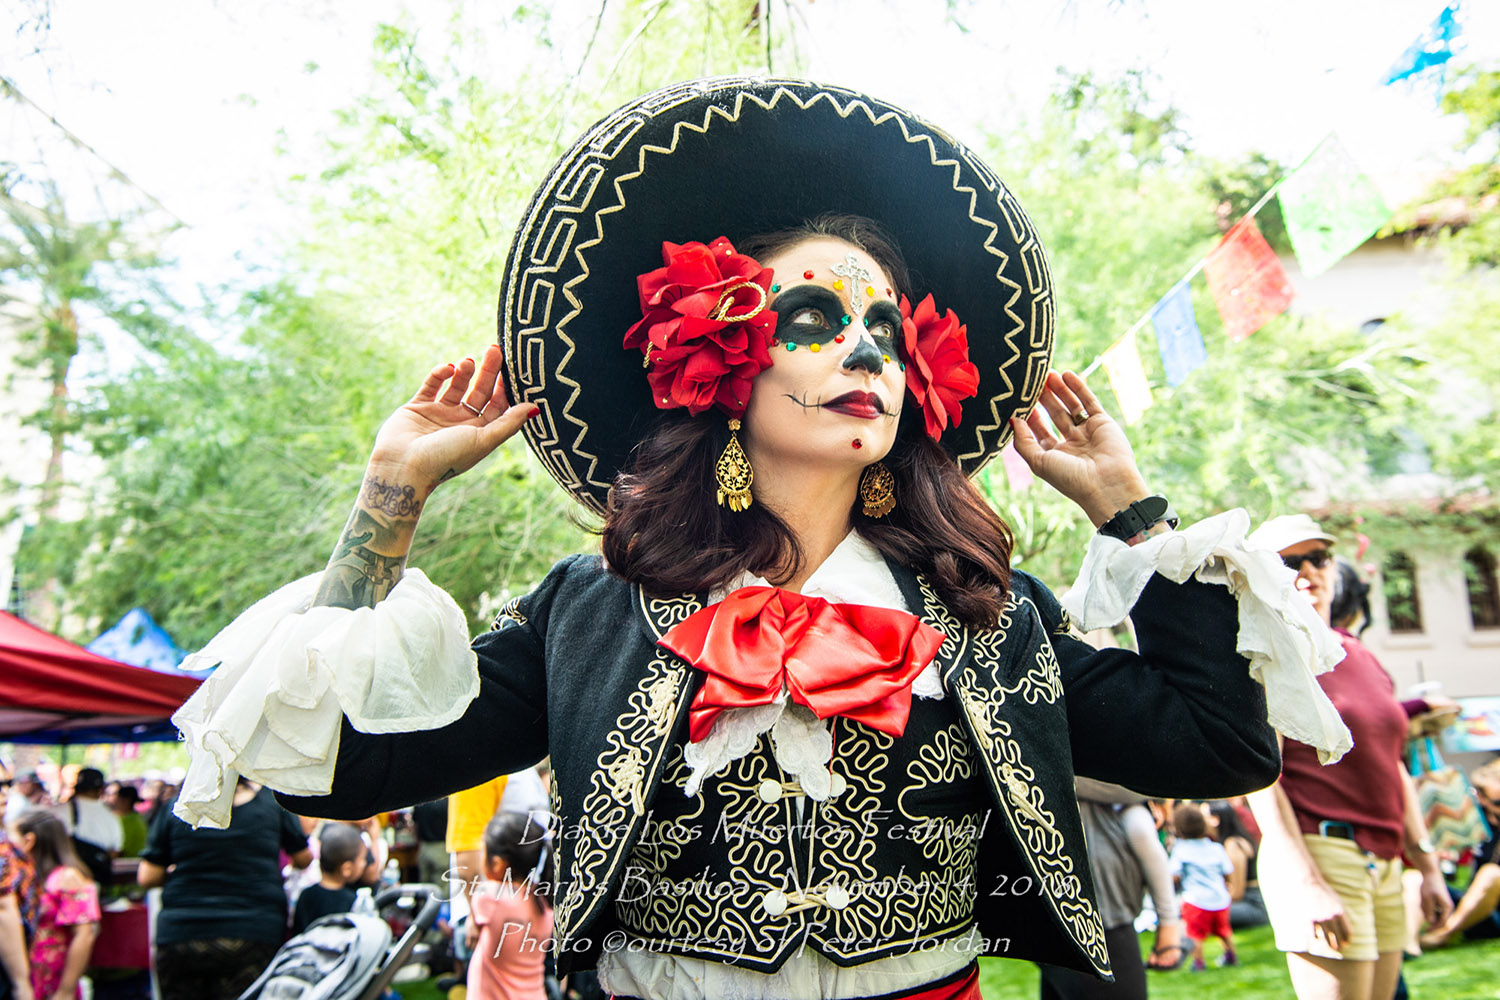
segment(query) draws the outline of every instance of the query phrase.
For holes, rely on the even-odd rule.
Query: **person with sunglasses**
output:
[[[1270,519],[1249,537],[1250,543],[1276,550],[1296,575],[1295,586],[1337,633],[1346,658],[1316,679],[1354,736],[1354,748],[1335,764],[1322,766],[1314,749],[1293,739],[1284,739],[1282,776],[1274,785],[1247,798],[1263,834],[1258,865],[1262,892],[1279,949],[1286,953],[1293,988],[1300,1000],[1390,1000],[1400,974],[1406,928],[1402,892],[1403,853],[1423,874],[1421,903],[1428,922],[1439,922],[1452,907],[1410,780],[1402,766],[1408,719],[1388,673],[1353,633],[1332,624],[1331,614],[1339,592],[1340,573],[1331,548],[1335,540],[1304,513]]]

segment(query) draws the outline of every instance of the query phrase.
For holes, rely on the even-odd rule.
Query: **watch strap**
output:
[[[1126,542],[1158,524],[1165,522],[1174,529],[1178,523],[1177,514],[1165,496],[1153,495],[1134,502],[1127,507],[1118,511],[1098,529],[1100,533]]]

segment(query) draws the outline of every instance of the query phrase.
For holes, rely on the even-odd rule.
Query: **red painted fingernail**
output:
[[[528,420],[533,418],[541,412],[540,407],[533,404],[526,418]]]

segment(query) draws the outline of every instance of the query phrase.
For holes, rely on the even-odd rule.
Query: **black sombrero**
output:
[[[967,325],[970,356],[981,374],[978,396],[964,402],[961,426],[949,427],[940,440],[967,475],[979,470],[1010,439],[1009,416],[1028,413],[1041,391],[1053,347],[1054,313],[1050,276],[1040,239],[1016,199],[981,160],[945,133],[905,111],[854,91],[801,81],[734,77],[678,84],[641,97],[599,121],[558,161],[537,190],[515,234],[505,266],[499,304],[499,335],[511,401],[536,403],[542,412],[523,426],[528,442],[553,477],[581,503],[602,514],[610,485],[634,446],[662,412],[654,406],[638,352],[621,348],[625,331],[641,317],[636,277],[661,265],[661,244],[729,238],[733,242],[829,212],[870,217],[891,232],[909,264],[916,300],[929,293]]]

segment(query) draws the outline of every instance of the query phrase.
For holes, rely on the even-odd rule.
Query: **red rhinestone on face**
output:
[[[852,441],[852,447],[857,450],[863,447],[861,440],[857,438]]]
[[[840,343],[844,342],[845,338],[844,334],[841,333],[834,336],[834,340],[836,343]]]
[[[811,270],[804,270],[803,275],[804,279],[811,280],[814,276],[814,272]]]

